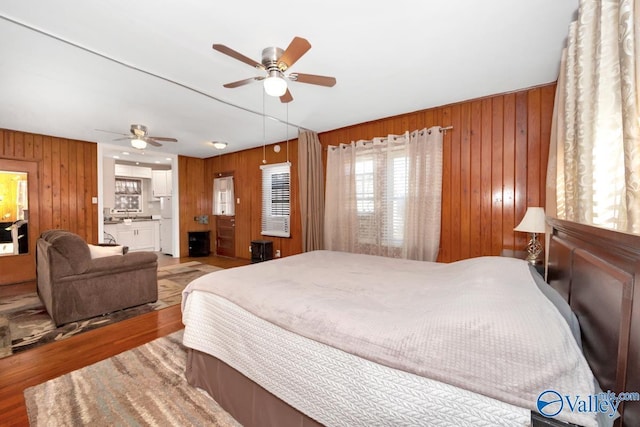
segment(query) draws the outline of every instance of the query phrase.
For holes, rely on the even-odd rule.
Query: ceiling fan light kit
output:
[[[270,76],[264,79],[264,91],[270,96],[277,96],[279,97],[287,93],[287,83],[282,77],[275,75],[277,76]]]
[[[281,77],[279,71],[271,71],[269,77],[264,79],[263,83],[265,92],[270,96],[277,97],[283,96],[287,90],[287,84],[285,80]]]
[[[287,84],[282,72],[287,68],[286,64],[279,66],[278,60],[285,52],[279,48],[265,48],[262,53],[262,64],[265,68],[268,74],[263,83],[264,89],[268,96],[281,97],[287,92]]]
[[[147,147],[147,143],[144,140],[136,138],[137,139],[132,139],[131,142],[132,147],[137,149],[142,150],[146,148]]]

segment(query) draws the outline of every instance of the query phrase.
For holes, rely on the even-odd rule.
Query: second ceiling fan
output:
[[[227,88],[234,88],[254,82],[263,80],[265,92],[272,96],[278,96],[283,103],[291,102],[293,98],[288,88],[287,81],[292,81],[330,87],[335,85],[337,80],[333,77],[299,73],[284,73],[312,47],[306,39],[295,36],[285,51],[277,47],[266,47],[262,52],[262,62],[257,62],[222,44],[213,44],[213,49],[258,69],[266,71],[265,75],[245,79],[222,85]]]
[[[123,138],[114,139],[114,141],[124,140],[129,139],[132,147],[141,150],[145,149],[148,144],[157,147],[163,146],[159,141],[168,142],[177,142],[177,139],[168,137],[150,136],[148,134],[148,130],[146,126],[139,124],[132,124],[130,128],[130,133],[128,134],[114,132],[106,130],[96,129],[98,131],[112,133],[124,136]]]

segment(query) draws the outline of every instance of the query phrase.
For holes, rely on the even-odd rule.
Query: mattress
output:
[[[431,426],[525,426],[530,422],[530,410],[512,405],[437,381],[378,364],[293,333],[255,316],[231,302],[214,294],[196,291],[191,294],[186,302],[183,321],[185,325],[184,345],[217,357],[295,408],[326,426],[424,426],[427,419]]]
[[[303,342],[346,354],[353,361],[372,363],[362,369],[389,369],[430,381],[428,388],[441,390],[444,384],[460,401],[452,413],[466,413],[460,408],[470,405],[467,396],[483,396],[518,408],[535,409],[537,395],[548,388],[587,396],[594,392],[594,378],[567,324],[557,310],[540,291],[531,276],[527,262],[509,258],[485,257],[444,264],[413,261],[327,251],[316,251],[263,263],[215,272],[195,280],[183,292],[185,346],[196,345],[196,339],[190,332],[221,309],[210,305],[210,295],[232,304],[269,325],[287,331],[287,338],[279,342],[278,347],[287,348],[288,342]],[[235,352],[243,353],[246,337],[237,336],[237,332],[223,343],[211,336],[198,340],[196,349],[216,356],[261,385],[264,379],[254,378],[266,363],[262,358],[255,363],[255,373],[248,372],[227,359]],[[589,414],[564,411],[556,418],[588,426],[596,424],[595,417]],[[218,333],[219,325],[209,322],[204,334]],[[223,344],[229,352],[226,356],[214,353]],[[353,383],[345,383],[342,388],[362,390]],[[297,407],[278,392],[265,387],[275,395]],[[257,354],[260,346],[253,342],[250,352]],[[446,408],[456,399],[438,401]],[[405,395],[395,400],[386,392],[384,399],[404,401]],[[470,425],[482,425],[481,417],[476,417]],[[324,385],[313,389],[312,397],[319,394]],[[351,378],[354,372],[347,372],[344,378]],[[426,419],[424,412],[414,419]],[[274,371],[266,376],[279,378]],[[393,417],[401,416],[402,411],[395,411]],[[370,372],[358,381],[372,377]],[[374,419],[385,419],[381,413]],[[343,417],[342,408],[336,416]],[[368,407],[362,414],[371,413]]]

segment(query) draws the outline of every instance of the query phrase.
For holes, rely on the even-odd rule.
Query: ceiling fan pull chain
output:
[[[266,158],[266,117],[265,106],[266,100],[265,102],[266,95],[264,90],[262,91],[263,111],[262,117],[263,125],[263,158],[262,163],[265,164],[267,163]]]

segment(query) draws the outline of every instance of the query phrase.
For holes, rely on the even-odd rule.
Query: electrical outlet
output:
[[[276,250],[275,253],[275,257],[278,258],[282,255],[281,254],[280,250]]]
[[[252,250],[252,248],[250,245],[249,247],[249,251],[251,254]]]

